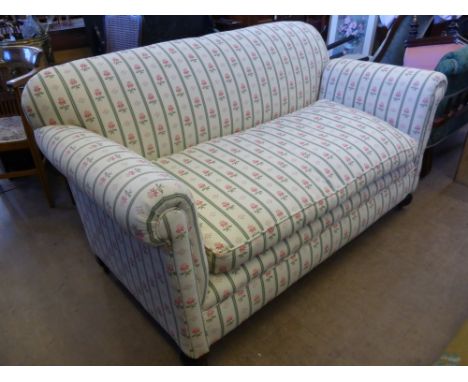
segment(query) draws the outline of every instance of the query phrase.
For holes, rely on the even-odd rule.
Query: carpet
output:
[[[444,366],[468,366],[468,321],[465,321],[464,325],[447,347],[435,365]]]

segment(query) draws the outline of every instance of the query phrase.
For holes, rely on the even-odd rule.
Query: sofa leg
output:
[[[397,209],[401,209],[407,206],[412,202],[413,198],[412,194],[410,193],[397,205]]]
[[[426,149],[424,153],[423,158],[420,174],[420,178],[422,179],[423,178],[429,174],[432,168],[433,156],[433,148],[431,147]]]
[[[183,366],[208,366],[208,354],[206,354],[197,359],[194,359],[187,356],[184,352],[180,351],[179,353],[179,357]]]
[[[95,256],[96,261],[101,267],[106,274],[109,274],[110,272],[110,271],[106,264],[97,256]]]

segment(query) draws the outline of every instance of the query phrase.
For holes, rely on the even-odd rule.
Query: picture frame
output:
[[[378,16],[368,15],[335,15],[330,17],[329,28],[329,32],[327,38],[327,43],[330,44],[334,42],[345,38],[351,35],[356,35],[355,39],[345,43],[331,50],[330,56],[350,55],[369,56],[372,52],[373,45],[378,22]]]

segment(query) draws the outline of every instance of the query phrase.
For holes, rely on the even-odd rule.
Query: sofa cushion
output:
[[[366,113],[329,101],[323,100],[301,110],[244,132],[216,139],[187,149],[180,153],[159,159],[155,162],[189,186],[196,202],[205,247],[213,273],[225,272],[237,267],[330,211],[379,178],[413,161],[416,154],[417,144],[413,139],[384,122]]]

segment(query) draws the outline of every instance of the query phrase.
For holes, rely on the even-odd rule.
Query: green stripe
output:
[[[63,89],[64,89],[67,94],[68,97],[71,102],[70,103],[81,126],[85,126],[85,123],[78,111],[75,100],[71,93],[69,88],[61,74],[60,71],[58,71],[56,67],[51,68],[53,69],[62,84]]]
[[[280,107],[279,114],[280,116],[283,115],[282,105],[281,86],[279,79],[279,77],[277,71],[277,65],[275,65],[275,61],[270,52],[268,48],[265,44],[262,39],[259,39],[268,55],[269,56],[272,70],[274,72],[278,89],[279,102],[278,102]],[[256,30],[256,32],[260,34],[261,33],[268,37],[268,35],[264,33],[262,29],[260,27],[260,29],[256,27],[255,28],[251,28]],[[274,107],[273,103],[273,99],[272,97],[271,112],[271,118],[272,120],[274,115],[273,111]],[[270,78],[269,74],[267,78]],[[284,66],[283,64],[283,68],[284,70]],[[270,81],[268,81],[269,85]]]
[[[204,151],[198,147],[194,147],[193,149],[207,156],[212,158],[217,161],[222,163],[229,168],[233,170],[238,171],[235,167],[231,165],[220,157],[215,156],[209,153]],[[249,176],[245,176],[248,180],[256,185],[275,199],[277,197],[269,191],[269,190]],[[246,163],[255,170],[257,170],[265,175],[272,181],[279,186],[280,185],[275,179],[271,177],[258,167],[251,166],[250,164],[239,157],[233,157]],[[276,200],[283,208],[287,213],[291,222],[292,229],[294,229],[294,223],[291,212],[280,200]],[[214,145],[207,141],[206,145],[212,146],[222,151],[227,152],[219,146]],[[238,185],[238,188],[243,190],[248,196],[249,192],[240,185]],[[275,221],[277,221],[275,215],[271,213],[267,207],[264,208],[268,211]],[[220,172],[210,167],[211,170],[217,172],[220,176],[224,176]],[[278,225],[277,228],[279,239],[281,236],[280,229]],[[256,196],[250,195],[253,199],[257,200]],[[258,199],[261,204],[265,206],[262,201]],[[281,188],[285,189],[284,188],[281,184]],[[280,224],[281,222],[276,223]]]
[[[287,99],[288,103],[287,110],[286,114],[290,112],[289,108],[290,108],[289,86],[288,81],[287,75],[287,71],[282,59],[282,57],[279,57],[279,62],[280,62],[283,69],[284,74],[286,83],[286,87],[288,96]],[[276,52],[277,55],[280,56],[279,50],[276,43],[270,38],[269,34],[262,31],[263,34],[269,39],[272,44],[272,47],[275,48]],[[278,87],[280,99],[280,116],[284,115],[282,109],[281,85],[279,83]],[[275,69],[276,72],[277,61],[275,64],[275,60],[272,60],[272,65]],[[277,36],[276,32],[272,30],[272,34],[273,33]],[[278,84],[279,82],[279,77],[278,79]],[[258,32],[259,28],[257,28]],[[296,93],[296,97],[297,99],[297,95]]]
[[[185,61],[190,68],[200,95],[202,102],[205,114],[205,119],[207,124],[208,132],[208,140],[212,139],[211,138],[211,128],[212,130],[210,119],[207,110],[205,99],[198,80],[199,79],[196,75],[197,71],[194,70],[192,65],[187,58],[185,54],[180,51],[174,43],[168,42],[170,44],[178,51],[181,56]],[[220,136],[222,136],[222,127],[221,114],[214,87],[211,79],[204,65],[202,63],[201,65],[206,75],[210,85],[218,114],[219,127],[220,131]],[[189,92],[186,86],[184,81],[181,75],[181,81],[184,87],[185,91],[185,95],[189,104],[191,108],[194,120],[196,119],[196,115],[193,108],[192,103],[189,97]],[[196,144],[200,143],[199,142],[199,137],[198,130],[195,124],[196,134]],[[200,62],[200,59],[196,52],[192,50],[192,51],[197,57]],[[177,69],[179,75],[180,77],[180,73]]]
[[[110,106],[113,112],[115,120],[119,128],[123,143],[127,148],[128,144],[121,124],[120,119],[116,111],[108,90],[98,70],[94,65],[91,60],[85,58],[85,60],[95,72],[96,76],[100,82],[103,89],[106,94]],[[97,117],[100,118],[98,111],[94,102],[91,103]],[[76,68],[71,64],[74,69],[84,83],[84,80],[79,72],[77,68]],[[93,99],[87,87],[84,87],[90,100]],[[99,120],[102,128],[102,121]]]
[[[49,91],[48,87],[44,81],[42,77],[43,76],[38,76],[38,78],[42,85],[46,93],[49,100],[49,103],[54,111],[56,116],[60,123],[60,124],[64,125],[63,120],[57,107]]]
[[[227,65],[227,69],[231,72],[231,77],[235,84],[238,97],[239,107],[241,115],[242,126],[241,129],[242,131],[245,130],[245,122],[243,108],[242,96],[240,92],[239,86],[237,82],[237,78],[232,69],[230,65]],[[203,48],[208,54],[211,58],[211,53],[208,49],[204,44],[200,44],[201,48]],[[212,58],[215,65],[217,69],[218,73],[222,73],[215,59]],[[225,62],[229,62],[222,50],[219,50],[225,60]],[[234,132],[234,120],[231,116],[232,126],[232,132]],[[207,40],[215,46],[216,46],[214,43],[209,40]],[[224,83],[222,77],[220,83]],[[229,109],[231,110],[232,105],[229,105]],[[228,92],[226,89],[226,95]]]
[[[179,120],[179,124],[182,136],[183,148],[187,148],[187,143],[186,141],[184,124],[182,119],[180,106],[176,96],[170,84],[169,77],[166,72],[164,68],[160,63],[158,58],[153,53],[148,47],[143,48],[152,56],[162,72],[165,78],[167,86],[172,96],[175,105],[177,109],[177,115]],[[167,52],[166,52],[158,45],[152,45],[151,47],[155,49],[159,48],[161,52],[168,56]],[[172,128],[168,124],[168,129]],[[191,108],[192,108],[191,102],[190,104]],[[196,127],[195,121],[194,126]],[[172,62],[172,57],[171,60]]]
[[[259,154],[253,153],[249,150],[248,150],[246,146],[241,146],[237,144],[232,140],[227,140],[225,141],[232,145],[241,148],[243,151],[247,152],[252,155],[257,155],[258,158],[261,158]],[[290,196],[295,200],[298,205],[302,207],[302,205],[295,196],[294,194],[290,193],[287,195]],[[274,162],[268,162],[268,164],[274,167],[280,171],[284,171],[279,167],[274,164]],[[296,181],[296,179],[291,178],[289,179],[295,183],[295,184],[301,188],[303,187],[300,183]],[[282,188],[288,192],[288,191],[285,187],[280,184],[282,183],[278,183],[276,184],[281,185]],[[315,205],[314,204],[315,211],[315,215],[317,215],[317,210]],[[241,157],[235,157],[238,159],[243,161],[247,163],[247,162],[240,158]],[[268,176],[264,171],[260,170],[258,171],[260,171],[264,174]],[[301,211],[304,217],[305,219],[305,212]],[[216,147],[221,150],[222,149],[218,146],[214,146]],[[224,152],[228,152],[227,151],[223,149]],[[267,160],[266,157],[265,160]]]
[[[252,252],[251,243],[250,243],[252,239],[248,233],[241,227],[237,221],[231,220],[231,216],[222,210],[215,204],[210,200],[203,198],[208,202],[215,208],[224,215],[226,219],[231,221],[238,229],[249,242],[249,253],[252,257]],[[260,222],[243,204],[238,204],[238,207],[246,212],[258,226],[262,231],[264,228]],[[212,187],[216,189],[222,194],[230,200],[233,198],[230,196],[219,187],[215,184],[206,178],[202,178],[205,182],[209,183]],[[170,160],[176,163],[180,166],[190,171],[192,171],[191,167],[186,166],[178,161],[173,157],[170,158]],[[188,186],[199,194],[200,194],[199,190],[191,184],[187,183]],[[215,232],[221,236],[222,232],[215,227],[214,228]],[[264,247],[266,247],[266,241],[264,241]],[[173,176],[177,176],[174,172]],[[197,177],[200,177],[197,173]],[[213,170],[212,168],[209,169]]]
[[[109,69],[114,73],[115,78],[120,86],[121,90],[122,93],[125,99],[128,106],[128,110],[130,111],[134,124],[135,131],[137,134],[140,146],[141,154],[143,156],[145,156],[145,152],[141,135],[138,127],[138,123],[136,118],[132,107],[130,106],[132,105],[120,78],[120,77],[117,73],[114,67],[109,61],[106,57],[106,55],[101,55],[102,59],[109,65]],[[137,88],[140,85],[137,83],[134,84]]]
[[[268,88],[268,93],[270,96],[270,115],[269,119],[266,119],[263,115],[263,111],[262,114],[262,122],[268,121],[272,119],[273,117],[273,98],[271,89],[270,82],[271,81],[267,80],[266,81]],[[256,53],[258,57],[261,61],[263,66],[263,70],[265,74],[266,78],[264,79],[266,79],[270,77],[265,64],[262,57],[263,56],[252,42],[247,38],[255,50]],[[260,39],[259,39],[268,55],[271,57],[268,51],[268,50]],[[249,32],[254,35],[255,39],[256,38],[258,37],[249,29],[245,29],[245,32]],[[263,106],[263,92],[260,85],[260,91],[262,99],[262,108]]]
[[[295,82],[296,95],[295,99],[296,101],[295,110],[298,110],[299,107],[298,102],[298,92],[297,85],[301,82],[303,86],[303,94],[305,93],[305,89],[304,76],[302,69],[302,65],[298,65],[300,69],[301,74],[300,79],[300,81],[298,81],[294,68],[293,61],[294,61],[289,53],[289,52],[286,44],[285,49],[288,55],[291,67]],[[284,32],[284,31],[279,25],[278,28],[282,31],[283,31],[285,36],[287,36],[295,52],[297,62],[300,62],[300,60],[296,47],[294,43],[287,32]],[[283,42],[283,46],[284,46],[284,42]]]
[[[150,240],[156,244],[157,243],[154,237],[153,227],[152,227],[151,223],[154,219],[157,211],[159,207],[169,200],[174,199],[181,199],[185,201],[187,205],[190,209],[191,216],[193,216],[196,220],[190,222],[195,230],[196,242],[198,245],[198,250],[199,258],[201,262],[201,266],[203,273],[203,278],[204,282],[203,287],[201,304],[203,305],[206,295],[206,290],[208,286],[208,276],[206,272],[207,268],[205,252],[202,245],[201,236],[199,225],[196,219],[197,218],[197,213],[190,198],[184,194],[180,194],[174,193],[168,196],[163,197],[154,205],[152,207],[149,213],[146,223],[147,230],[150,236]]]
[[[255,110],[249,82],[247,75],[246,75],[242,64],[242,60],[239,59],[239,57],[236,52],[229,43],[226,42],[226,40],[222,39],[219,33],[218,35],[217,33],[216,37],[220,38],[231,50],[234,55],[236,56],[239,66],[241,69],[245,79],[248,92],[250,100],[250,104],[252,108],[252,123],[251,127],[255,125]],[[242,117],[244,121],[245,120],[245,116],[243,115]],[[218,50],[222,51],[222,48]],[[238,45],[241,46],[241,44]]]
[[[379,101],[379,98],[383,88],[384,88],[386,79],[390,74],[392,72],[398,68],[399,67],[393,66],[391,66],[391,67],[380,81],[381,81],[378,92],[375,98],[375,103],[373,112],[370,114],[375,115]]]
[[[139,85],[139,82],[134,73],[131,67],[123,56],[118,53],[114,53],[121,58],[122,62],[127,66],[128,70],[131,75],[140,94],[140,97],[144,104],[145,108],[147,114],[151,125],[151,129],[155,143],[157,143],[157,139],[154,128],[155,124],[153,120],[150,108],[147,102],[142,90]],[[135,124],[135,128],[137,131],[139,138],[141,138],[140,132],[140,128],[138,123],[134,117]],[[143,147],[142,156],[146,157],[142,140],[141,145]],[[138,57],[134,51],[131,52]],[[158,156],[159,158],[159,153]]]
[[[164,117],[164,120],[167,128],[167,132],[169,136],[170,152],[173,153],[174,151],[172,139],[170,132],[170,126],[166,112],[157,86],[149,69],[144,61],[140,59],[140,57],[136,54],[135,50],[128,50],[132,53],[136,56],[135,57],[139,58],[141,63],[144,67],[147,74],[153,86],[153,90],[154,90],[158,99],[158,103],[161,111]],[[156,146],[158,150],[158,157],[162,156],[162,150],[159,145],[159,141],[155,135],[155,140]],[[155,125],[152,127],[153,131],[156,127]]]
[[[108,171],[110,171],[110,168],[114,165],[121,162],[131,159],[131,157],[126,157],[105,165],[106,167],[103,168],[99,173],[95,175],[95,180],[93,184],[92,193],[92,195],[95,195],[95,190],[99,179],[103,172]],[[128,154],[128,150],[124,150],[126,151],[113,152],[109,155],[114,155],[119,152],[123,153]],[[98,163],[94,161],[88,169],[92,167],[93,164]],[[129,166],[128,169],[132,168],[134,165],[133,163],[130,168]]]
[[[37,115],[39,118],[41,125],[45,126],[46,124],[43,119],[42,116],[42,114],[40,113],[36,103],[34,97],[31,92],[30,87],[31,86],[26,86],[25,89],[26,90],[30,100],[31,100],[32,103],[35,110],[36,110],[35,115]]]
[[[252,70],[255,76],[255,78],[257,82],[257,88],[260,94],[258,95],[260,96],[261,108],[262,115],[261,122],[265,121],[264,120],[264,109],[263,98],[263,94],[257,72],[257,69],[252,60],[249,54],[244,47],[244,44],[239,44],[239,45],[244,52],[246,57],[247,57],[249,62],[252,67]],[[255,107],[254,103],[253,98],[251,99],[252,103],[252,107],[253,111]],[[252,116],[253,121],[253,125],[255,125],[255,121],[254,114]],[[253,47],[253,45],[248,38],[249,37],[245,37],[247,41],[249,41]],[[253,90],[256,86],[252,86]]]

